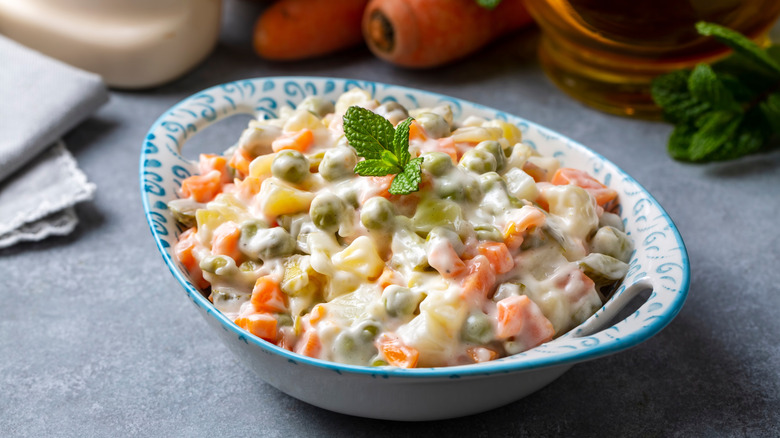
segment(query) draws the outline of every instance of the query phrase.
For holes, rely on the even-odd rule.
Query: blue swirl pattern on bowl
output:
[[[570,366],[574,363],[607,355],[632,347],[659,332],[679,312],[687,295],[690,274],[687,253],[679,233],[669,217],[653,197],[632,178],[606,159],[574,141],[524,119],[488,107],[433,93],[368,81],[307,77],[278,77],[242,80],[213,87],[187,98],[162,115],[151,128],[143,144],[140,165],[142,198],[147,220],[159,250],[174,277],[182,284],[192,302],[231,336],[266,353],[283,357],[291,367],[302,364],[340,374],[361,374],[388,379],[398,378],[455,379],[470,376],[489,376],[552,367]],[[186,141],[208,126],[231,115],[246,113],[262,118],[274,118],[282,107],[295,105],[307,96],[316,95],[330,100],[355,87],[365,89],[381,102],[396,101],[409,108],[450,104],[456,121],[470,115],[501,119],[517,125],[522,131],[524,142],[544,154],[558,158],[564,166],[585,170],[619,193],[625,230],[636,245],[626,278],[609,301],[585,323],[563,336],[526,352],[486,363],[465,366],[421,369],[373,368],[337,364],[297,355],[246,333],[218,311],[189,281],[184,269],[172,258],[172,249],[180,232],[165,204],[175,197],[182,180],[195,172],[196,165],[182,156],[180,152]],[[653,289],[646,303],[624,320],[606,329],[600,326],[617,314],[627,302],[639,292]],[[233,143],[240,133],[225,141],[225,147]]]

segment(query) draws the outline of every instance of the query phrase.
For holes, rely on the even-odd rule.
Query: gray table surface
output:
[[[469,60],[432,71],[404,71],[385,64],[361,49],[318,60],[289,64],[270,64],[254,57],[247,40],[258,5],[233,0],[225,2],[225,28],[215,53],[185,77],[157,89],[133,92],[113,91],[110,103],[64,138],[83,169],[98,188],[95,200],[77,207],[81,222],[73,235],[0,250],[0,417],[0,436],[368,436],[706,436],[780,436],[780,231],[780,153],[774,152],[725,164],[691,165],[672,161],[664,151],[670,125],[613,117],[591,110],[565,96],[545,78],[533,54],[538,35],[533,30],[491,47]],[[689,299],[678,317],[657,336],[626,352],[578,365],[544,389],[513,404],[478,415],[439,422],[397,423],[351,417],[313,407],[277,391],[240,365],[213,334],[167,270],[150,236],[141,206],[137,166],[142,138],[153,121],[172,104],[206,87],[236,79],[279,75],[334,76],[378,81],[431,90],[484,104],[530,119],[593,148],[632,175],[657,198],[677,224],[690,254],[692,277]],[[218,150],[230,143],[245,120],[234,120],[204,132],[192,150]]]

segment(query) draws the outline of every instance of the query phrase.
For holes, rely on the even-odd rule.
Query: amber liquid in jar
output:
[[[562,89],[575,98],[595,108],[615,114],[653,118],[659,117],[659,113],[650,96],[650,83],[654,77],[681,68],[692,68],[697,62],[712,62],[728,54],[726,46],[696,33],[695,23],[699,21],[714,22],[736,30],[762,44],[767,42],[766,33],[780,14],[780,0],[526,0],[529,10],[541,27],[543,35],[539,50],[541,63],[549,77]]]

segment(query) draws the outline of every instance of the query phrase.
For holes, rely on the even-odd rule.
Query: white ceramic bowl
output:
[[[152,234],[165,262],[196,307],[230,350],[265,381],[291,396],[329,410],[366,417],[400,420],[430,420],[462,416],[492,409],[519,399],[547,385],[576,363],[609,355],[632,347],[658,333],[679,311],[687,295],[690,273],[686,250],[677,229],[656,200],[630,176],[596,153],[556,133],[523,119],[484,106],[437,94],[379,83],[331,78],[297,77],[274,77],[238,81],[214,87],[187,98],[163,114],[151,128],[144,142],[140,163],[140,175],[143,204]],[[308,95],[316,95],[332,100],[353,86],[369,90],[381,102],[395,100],[409,108],[449,103],[457,120],[472,115],[507,120],[521,128],[525,142],[546,155],[555,156],[566,166],[585,170],[619,193],[625,227],[635,246],[628,273],[623,283],[609,301],[587,321],[564,336],[520,354],[480,364],[451,367],[413,369],[377,368],[337,364],[298,355],[273,345],[242,330],[217,310],[190,282],[185,270],[173,259],[171,250],[180,232],[165,204],[175,198],[182,179],[192,174],[197,166],[179,154],[186,142],[206,127],[228,116],[245,113],[261,117],[274,117],[283,105],[294,106]],[[625,319],[608,327],[603,327],[640,292],[652,290],[647,301]],[[227,147],[237,141],[238,133],[220,146]]]

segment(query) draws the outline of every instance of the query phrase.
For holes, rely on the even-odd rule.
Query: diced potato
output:
[[[355,105],[363,106],[373,100],[370,93],[360,88],[353,88],[339,97],[335,105],[335,113],[341,115],[345,114],[349,107]]]
[[[502,134],[505,139],[512,145],[519,143],[522,139],[522,134],[519,128],[513,124],[504,121],[498,120],[490,120],[490,121],[483,123],[481,127],[490,128],[497,128],[501,129]]]
[[[502,137],[503,132],[500,128],[490,127],[463,127],[455,130],[450,137],[457,143],[478,143],[487,140],[497,140]]]
[[[259,156],[252,161],[249,166],[249,176],[253,177],[262,178],[269,178],[272,174],[271,167],[274,159],[276,155],[277,154],[273,153],[268,154]]]
[[[307,110],[302,109],[294,112],[284,125],[283,130],[285,132],[298,132],[304,129],[309,129],[313,131],[324,126],[321,119]]]
[[[258,196],[262,201],[261,210],[266,216],[274,218],[280,215],[304,212],[308,211],[315,194],[284,185],[275,178],[271,178],[264,181]]]
[[[350,271],[357,274],[366,279],[375,279],[380,275],[384,267],[384,263],[377,251],[372,239],[366,236],[361,236],[356,239],[346,248],[333,256],[333,264],[338,268]]]
[[[553,186],[547,187],[544,191],[544,196],[549,206],[549,212],[553,215],[557,216],[562,220],[565,232],[575,238],[584,239],[590,235],[598,226],[598,216],[593,202],[589,194],[583,189],[574,185],[565,185],[561,186]]]

